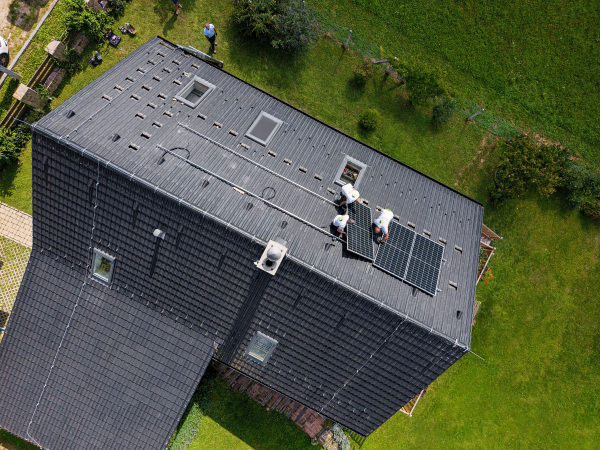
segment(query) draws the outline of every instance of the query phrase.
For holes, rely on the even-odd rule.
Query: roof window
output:
[[[360,180],[367,166],[363,163],[355,159],[350,157],[346,157],[339,170],[336,178],[335,183],[342,186],[350,182],[353,186],[358,186]]]
[[[215,86],[202,78],[195,76],[193,80],[188,83],[175,97],[178,101],[182,102],[191,108],[195,108],[200,102],[204,98],[215,88]]]
[[[111,281],[114,270],[114,257],[111,256],[97,249],[94,249],[92,267],[91,277],[100,282],[104,284],[109,285]]]
[[[261,363],[264,365],[267,361],[273,352],[278,342],[274,339],[258,331],[256,332],[251,341],[246,352],[246,354],[249,358]]]
[[[261,112],[246,134],[246,136],[262,145],[266,146],[269,142],[279,127],[282,125],[283,121],[263,111]]]

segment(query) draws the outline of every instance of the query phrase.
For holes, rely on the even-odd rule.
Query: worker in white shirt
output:
[[[359,193],[350,182],[341,187],[341,194],[345,199],[339,205],[340,208],[347,204],[350,205],[360,197]]]
[[[343,214],[345,215],[336,215],[333,221],[333,225],[338,228],[337,229],[337,230],[341,235],[345,234],[344,228],[345,229],[347,223],[355,223],[355,221],[351,219],[350,219],[348,214]]]
[[[383,233],[384,237],[381,239],[380,243],[384,242],[388,239],[389,235],[388,230],[389,224],[393,217],[393,212],[389,209],[384,209],[378,218],[373,221],[375,226],[374,231],[376,234]]]

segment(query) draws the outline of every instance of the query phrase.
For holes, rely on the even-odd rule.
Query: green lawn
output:
[[[24,212],[32,215],[32,165],[31,142],[30,142],[20,156],[19,162],[13,166],[9,167],[0,173],[0,201]]]
[[[469,100],[519,125],[542,133],[553,140],[559,140],[584,155],[586,159],[600,165],[600,123],[597,119],[597,106],[600,102],[599,62],[600,56],[600,3],[595,0],[513,0],[500,2],[491,0],[432,0],[343,0],[335,2],[328,0],[313,0],[309,3],[351,29],[360,37],[367,37],[376,46],[401,58],[407,55],[416,55],[445,70],[453,88]]]
[[[362,92],[348,87],[349,76],[361,57],[358,52],[343,52],[337,43],[325,37],[308,54],[293,59],[239,38],[230,19],[231,0],[185,1],[183,13],[176,18],[171,0],[152,2],[133,1],[121,22],[131,22],[138,30],[137,37],[124,37],[120,50],[104,45],[99,49],[105,61],[95,69],[89,66],[58,90],[54,108],[151,37],[159,34],[174,42],[192,45],[206,52],[208,45],[201,32],[204,21],[215,22],[219,31],[218,55],[226,70],[413,167],[487,204],[485,222],[503,237],[492,260],[491,279],[477,289],[482,304],[471,346],[485,361],[469,354],[439,378],[410,419],[400,412],[362,443],[363,449],[468,447],[472,448],[551,447],[595,448],[600,439],[600,294],[600,226],[567,209],[559,199],[523,198],[495,208],[486,203],[494,154],[481,144],[494,138],[484,129],[455,118],[447,129],[435,134],[430,128],[428,111],[405,107],[403,90],[378,72]],[[598,148],[600,130],[595,111],[599,98],[597,76],[598,27],[590,29],[591,20],[597,20],[597,3],[519,2],[395,2],[388,0],[330,2],[315,0],[308,2],[353,29],[356,40],[371,39],[373,49],[381,46],[401,56],[405,52],[415,52],[444,67],[454,88],[465,97],[509,121],[536,130],[546,130],[550,138],[568,142],[591,162],[600,163]],[[298,427],[216,382],[213,388],[213,406],[204,417],[199,432],[191,448],[303,448],[309,444]],[[31,212],[30,153],[25,152],[11,192],[0,199],[18,208]],[[384,115],[380,128],[370,135],[359,132],[356,117],[366,108],[376,108]]]

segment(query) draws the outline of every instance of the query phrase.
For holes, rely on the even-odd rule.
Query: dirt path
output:
[[[38,23],[42,18],[52,2],[48,0],[0,0],[0,35],[8,41],[11,58],[11,62],[16,55]],[[14,14],[12,14],[10,6],[14,3],[13,10]]]

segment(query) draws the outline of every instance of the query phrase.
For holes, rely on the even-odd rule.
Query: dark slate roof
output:
[[[151,40],[39,121],[38,130],[74,147],[83,149],[126,175],[213,216],[238,232],[264,243],[277,234],[288,241],[288,257],[437,334],[469,348],[483,208],[480,204],[341,133],[231,75],[211,66],[158,37]],[[340,189],[334,182],[346,154],[368,165],[358,188],[376,215],[375,206],[392,208],[402,224],[413,223],[417,232],[429,231],[433,240],[444,239],[446,246],[438,287],[442,290],[434,297],[419,293],[415,298],[409,285],[373,267],[370,262],[348,254],[338,245],[334,251],[327,251],[324,245],[332,240],[328,232],[329,224],[336,212],[332,202]],[[244,136],[262,110],[282,120],[283,124],[266,148]],[[175,101],[175,97],[195,75],[217,86],[193,109]],[[270,197],[274,189],[275,195],[268,203],[260,196]],[[464,312],[461,320],[456,319],[457,309]],[[456,290],[449,286],[450,280],[458,284]]]
[[[0,426],[45,448],[82,449],[165,448],[214,351],[213,341],[152,309],[87,278],[79,267],[70,268],[57,258],[33,250],[16,304],[0,347],[0,384],[2,391],[0,398]]]

